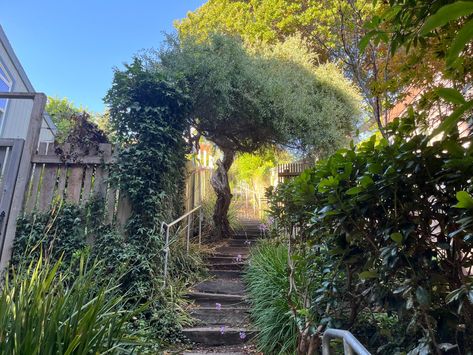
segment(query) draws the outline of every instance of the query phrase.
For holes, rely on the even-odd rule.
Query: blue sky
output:
[[[144,48],[158,48],[163,38],[162,32],[173,32],[173,20],[185,17],[188,11],[193,11],[206,1],[203,0],[43,0],[8,0],[1,3],[0,22],[35,89],[51,96],[66,97],[77,105],[81,105],[95,112],[103,112],[104,105],[102,100],[111,84],[113,73],[112,67],[121,67],[122,63],[128,62],[135,53]]]

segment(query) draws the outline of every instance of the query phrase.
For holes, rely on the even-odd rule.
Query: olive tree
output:
[[[246,48],[238,38],[220,35],[211,35],[207,41],[197,41],[190,38],[180,41],[173,39],[167,48],[160,51],[155,63],[169,72],[178,80],[184,80],[191,100],[190,121],[197,132],[217,145],[223,154],[210,181],[217,195],[217,200],[213,217],[215,226],[214,237],[221,238],[230,231],[227,214],[232,198],[228,180],[228,173],[237,152],[253,152],[265,146],[284,145],[303,150],[317,156],[326,155],[346,143],[352,132],[358,116],[359,96],[334,64],[314,67],[308,51],[304,48],[302,40],[295,38],[275,46],[261,46],[257,48]]]

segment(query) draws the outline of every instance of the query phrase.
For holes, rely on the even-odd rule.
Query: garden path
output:
[[[196,320],[195,327],[184,329],[183,333],[196,346],[184,354],[247,354],[251,352],[248,342],[254,334],[249,322],[248,305],[245,294],[245,288],[241,278],[243,269],[247,262],[250,249],[260,235],[260,221],[247,219],[241,221],[241,228],[228,238],[224,245],[220,246],[207,260],[212,279],[201,282],[192,289],[189,296],[194,301],[195,307],[191,313]]]

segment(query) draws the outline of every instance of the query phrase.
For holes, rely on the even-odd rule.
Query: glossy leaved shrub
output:
[[[416,132],[414,117],[394,121],[389,128],[391,141],[372,138],[356,146],[341,150],[295,179],[281,186],[271,194],[272,213],[279,225],[290,229],[295,224],[300,227],[299,241],[324,260],[323,265],[316,265],[324,280],[321,287],[314,292],[310,312],[318,314],[321,325],[350,328],[372,348],[382,353],[394,353],[400,351],[435,353],[451,350],[461,353],[473,350],[473,280],[472,276],[473,216],[472,180],[473,174],[473,149],[470,136],[460,138],[455,131],[438,140]],[[362,323],[371,318],[369,327]]]

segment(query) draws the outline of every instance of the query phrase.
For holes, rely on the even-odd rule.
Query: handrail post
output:
[[[186,250],[188,256],[190,249],[190,241],[191,223],[193,213],[192,213],[188,215],[187,225]]]
[[[168,225],[166,225],[166,230],[165,247],[165,251],[164,270],[164,286],[166,286],[167,275],[168,269],[168,265],[169,247],[169,231],[170,229]]]
[[[202,207],[199,211],[199,246],[201,245],[202,237],[202,226],[203,218],[203,214]]]

